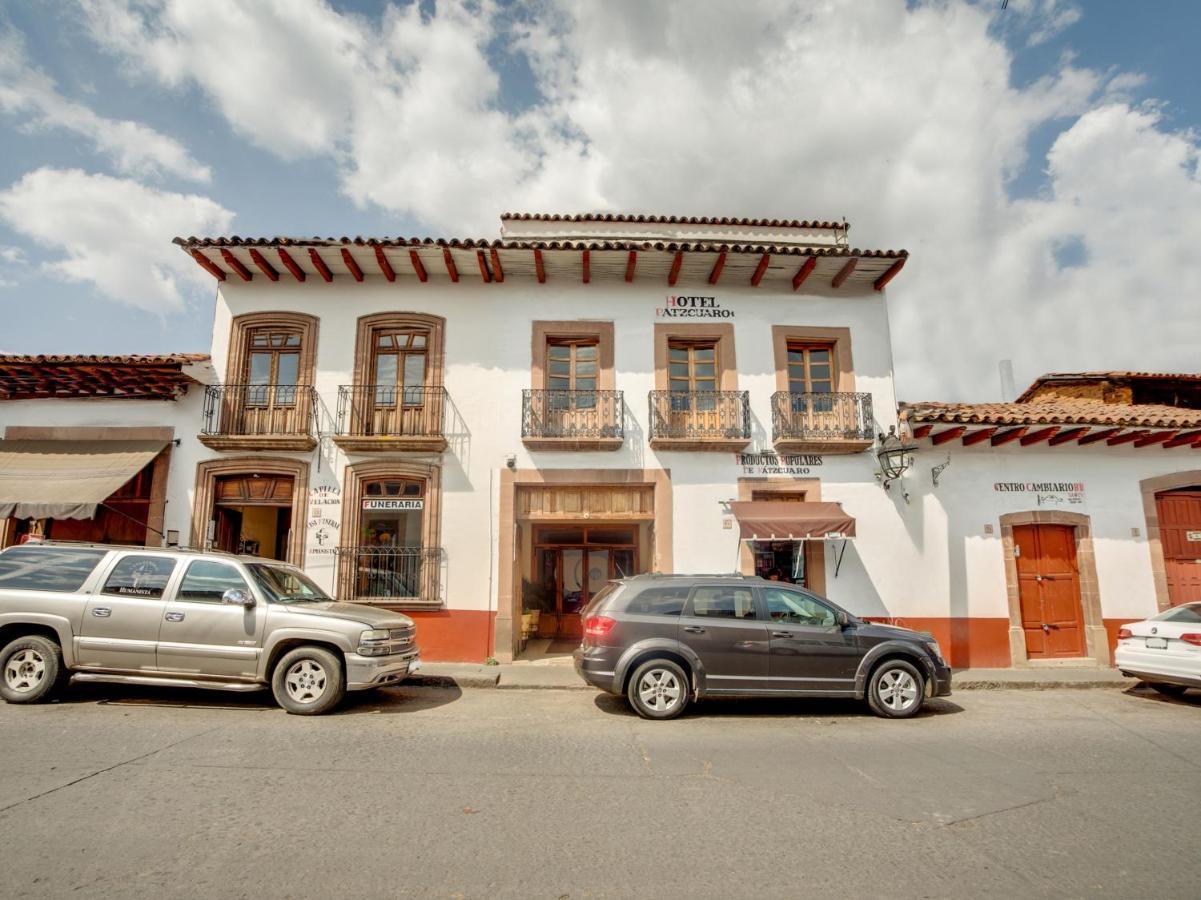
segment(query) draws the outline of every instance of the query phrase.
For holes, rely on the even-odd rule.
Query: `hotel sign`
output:
[[[823,457],[819,455],[781,455],[774,452],[765,452],[761,453],[735,453],[736,464],[742,469],[742,474],[748,476],[764,476],[777,475],[798,476],[809,475],[813,467],[823,466]]]
[[[713,319],[734,318],[734,310],[723,309],[715,296],[686,296],[668,295],[665,299],[665,305],[655,309],[655,316],[661,318],[702,318]]]
[[[364,498],[362,502],[362,510],[367,511],[395,511],[422,510],[425,502],[420,498],[412,499]]]

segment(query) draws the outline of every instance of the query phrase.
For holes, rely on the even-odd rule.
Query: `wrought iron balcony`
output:
[[[523,391],[522,420],[522,438],[527,447],[535,449],[618,449],[624,440],[623,413],[623,391],[551,390],[527,390]]]
[[[226,384],[206,386],[200,441],[215,449],[282,449],[303,450],[312,449],[316,443],[315,433],[316,395],[312,386],[289,384]]]
[[[751,440],[748,392],[741,391],[651,391],[649,397],[650,442],[652,446],[670,449],[696,449],[735,450],[743,448]]]
[[[338,592],[340,599],[361,603],[385,605],[414,605],[435,606],[440,603],[438,587],[443,552],[441,548],[409,547],[352,546],[338,548]]]
[[[778,392],[772,395],[773,442],[784,450],[823,452],[855,452],[870,446],[874,437],[874,422],[871,395],[867,393],[800,393]]]
[[[404,387],[390,385],[344,385],[339,387],[336,416],[336,442],[347,449],[361,450],[416,449],[444,450],[447,444],[444,430],[447,394],[443,387]]]

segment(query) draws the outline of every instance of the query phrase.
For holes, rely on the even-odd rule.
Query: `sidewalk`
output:
[[[525,664],[488,666],[473,664],[439,663],[424,663],[420,671],[405,681],[410,686],[510,689],[594,690],[577,676],[573,668],[565,665],[543,666]],[[1135,679],[1126,678],[1113,668],[1082,667],[1078,668],[1012,669],[963,669],[954,671],[953,690],[1027,690],[1113,688],[1127,687],[1137,683]]]

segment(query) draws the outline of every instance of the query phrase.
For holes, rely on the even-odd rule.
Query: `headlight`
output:
[[[937,641],[926,641],[925,645],[935,658],[941,660],[942,656]]]
[[[361,633],[359,646],[356,651],[363,656],[384,656],[390,654],[389,635],[388,630],[368,630]]]
[[[386,630],[368,630],[361,633],[360,642],[375,641],[387,641],[390,633]]]

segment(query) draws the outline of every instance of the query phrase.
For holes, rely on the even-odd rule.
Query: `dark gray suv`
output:
[[[852,697],[865,700],[877,715],[899,719],[916,714],[926,698],[951,694],[951,672],[931,634],[866,622],[796,585],[753,577],[731,576],[642,575],[610,582],[584,610],[584,639],[574,654],[576,670],[590,684],[614,694],[625,694],[633,708],[645,718],[670,719],[682,713],[692,699],[707,696],[749,696]]]

